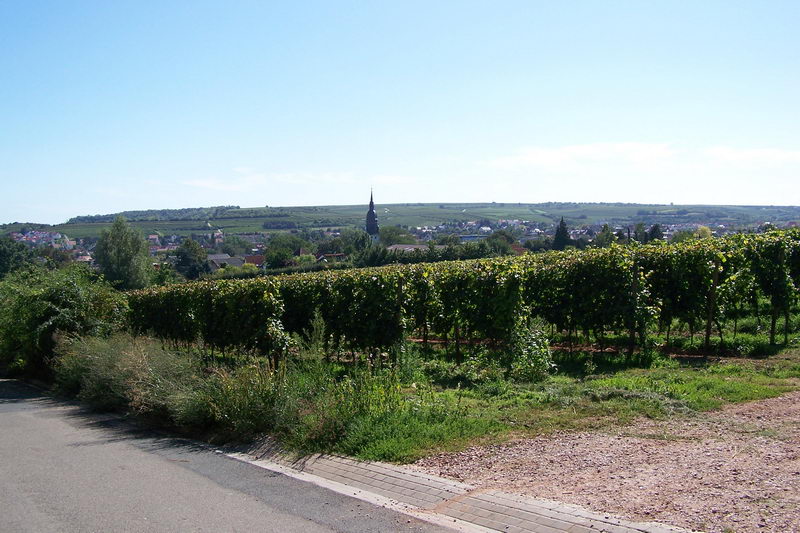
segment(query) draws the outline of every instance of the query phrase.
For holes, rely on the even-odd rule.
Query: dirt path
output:
[[[474,447],[458,453],[445,453],[419,460],[414,466],[425,471],[483,487],[499,488],[529,495],[572,503],[634,519],[653,521],[714,532],[744,532],[757,531],[800,532],[800,394],[799,390],[778,398],[727,407],[716,412],[665,421],[644,420],[611,433],[563,433],[484,447]]]

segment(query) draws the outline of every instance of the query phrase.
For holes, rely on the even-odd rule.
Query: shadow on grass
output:
[[[582,378],[593,373],[614,373],[636,368],[649,368],[671,361],[682,367],[703,368],[721,358],[733,358],[745,360],[766,360],[787,350],[792,344],[770,344],[766,341],[748,345],[748,354],[743,354],[734,346],[724,345],[721,350],[717,344],[712,344],[710,352],[704,352],[703,346],[670,346],[662,351],[648,350],[634,352],[632,355],[623,350],[616,351],[612,349],[587,351],[581,350],[570,351],[566,350],[553,350],[553,359],[560,374],[576,378]]]
[[[598,373],[614,373],[634,368],[650,368],[658,357],[664,359],[667,357],[651,352],[636,352],[631,355],[624,352],[608,351],[597,352],[575,351],[555,350],[552,355],[559,374],[576,378],[582,378],[588,375]]]

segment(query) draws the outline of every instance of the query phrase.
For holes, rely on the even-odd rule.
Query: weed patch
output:
[[[97,409],[125,411],[217,441],[243,441],[262,433],[272,433],[290,448],[301,452],[334,451],[369,459],[408,462],[419,457],[427,450],[445,446],[504,429],[499,421],[469,416],[456,399],[436,392],[428,386],[403,388],[396,373],[388,371],[351,370],[321,361],[305,360],[273,366],[267,359],[233,368],[203,366],[193,354],[166,348],[157,340],[119,335],[108,338],[87,338],[63,343],[55,370],[57,392],[74,396]]]
[[[469,354],[462,365],[439,359],[426,360],[412,348],[398,348],[399,365],[394,371],[366,367],[354,368],[330,361],[307,345],[298,356],[275,366],[269,359],[241,358],[239,366],[210,366],[214,361],[183,349],[172,349],[153,339],[118,335],[107,338],[89,337],[62,343],[55,369],[57,391],[75,396],[97,408],[124,410],[214,441],[243,441],[264,433],[274,435],[287,447],[301,453],[335,452],[372,460],[408,462],[434,450],[455,449],[481,438],[502,439],[512,435],[529,435],[560,431],[583,431],[627,424],[643,416],[658,419],[718,408],[726,404],[774,397],[800,386],[800,353],[791,350],[771,360],[730,359],[682,364],[676,360],[655,356],[649,359],[650,368],[626,368],[601,374],[561,373],[531,382],[516,382],[483,348]]]

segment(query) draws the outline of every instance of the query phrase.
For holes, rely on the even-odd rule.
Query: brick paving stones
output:
[[[274,449],[258,459],[257,464],[269,468],[270,463],[282,468],[302,473],[307,476],[314,476],[365,492],[378,495],[431,516],[448,517],[458,523],[475,526],[472,530],[497,531],[512,533],[678,533],[689,530],[656,523],[639,523],[623,520],[609,514],[593,512],[573,505],[522,496],[497,490],[477,489],[468,485],[384,463],[359,461],[344,457],[327,455],[312,455],[296,461],[278,450]],[[234,457],[247,460],[252,459],[241,454],[230,454]]]

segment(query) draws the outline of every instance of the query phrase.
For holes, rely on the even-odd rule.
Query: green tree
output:
[[[354,260],[354,264],[359,267],[380,266],[390,263],[396,256],[396,254],[391,254],[384,246],[376,245],[368,247],[358,254]],[[379,231],[384,230],[381,227]]]
[[[694,233],[694,237],[698,239],[704,239],[712,237],[712,232],[709,227],[705,226],[699,226]]]
[[[42,248],[37,249],[37,255],[45,260],[50,265],[58,267],[64,266],[72,261],[72,255],[67,251],[62,249],[58,249],[52,246],[47,246]]]
[[[212,273],[204,277],[204,279],[240,279],[256,277],[259,273],[259,271],[256,265],[246,263],[239,267],[229,265],[219,269]]]
[[[304,254],[297,257],[297,263],[300,265],[310,265],[315,263],[316,259],[314,255],[312,254]]]
[[[11,272],[33,261],[33,254],[25,244],[17,242],[9,238],[0,238],[0,279],[4,277],[7,273]]]
[[[341,231],[340,237],[342,242],[343,247],[342,252],[350,255],[364,250],[370,246],[372,242],[370,236],[364,230],[358,229],[346,229]]]
[[[249,242],[235,235],[225,236],[224,242],[220,248],[221,252],[233,256],[237,256],[246,255],[252,248],[252,244]]]
[[[663,231],[662,230],[660,224],[655,224],[648,230],[648,241],[662,241],[664,237]]]
[[[9,363],[10,370],[47,378],[49,373],[49,363],[52,359],[59,332],[69,335],[100,335],[109,333],[123,324],[126,308],[126,298],[98,276],[83,265],[73,263],[61,269],[52,270],[41,268],[18,270],[0,281],[0,362]]]
[[[380,242],[385,246],[390,246],[396,244],[415,244],[416,240],[413,236],[409,234],[407,230],[398,226],[381,226],[379,230]]]
[[[504,241],[509,244],[514,244],[517,240],[512,231],[505,229],[501,229],[493,232],[489,237],[489,239],[499,239]]]
[[[461,244],[461,238],[456,234],[446,234],[440,235],[436,238],[436,244],[442,245],[453,246],[457,246]]]
[[[157,266],[159,267],[153,269],[151,276],[151,284],[161,286],[185,281],[184,277],[179,273],[177,271],[174,266],[168,263],[162,263]]]
[[[640,223],[635,224],[634,231],[634,240],[643,244],[647,243],[649,240],[649,234],[645,227],[644,223]]]
[[[295,256],[300,254],[301,250],[313,252],[314,245],[295,235],[288,233],[280,233],[271,237],[269,241],[269,245],[265,251],[265,262],[269,268],[279,268],[293,265]]]
[[[609,246],[618,239],[610,228],[608,224],[604,224],[601,230],[595,237],[593,241],[593,245],[600,248],[604,248]]]
[[[176,256],[177,260],[175,266],[176,270],[188,279],[197,279],[200,275],[209,271],[207,260],[207,253],[198,242],[191,239],[186,239],[176,250]]]
[[[317,248],[317,254],[327,254],[344,253],[345,250],[344,245],[344,240],[340,237],[336,237],[318,243]]]
[[[694,232],[690,230],[679,230],[673,234],[670,240],[671,243],[679,243],[684,242],[690,240],[694,238]]]
[[[125,290],[145,287],[149,282],[151,269],[147,243],[140,232],[129,225],[123,217],[119,216],[115,220],[110,229],[103,231],[95,249],[95,259],[106,279],[119,288]]]
[[[554,237],[552,246],[554,250],[563,250],[567,245],[571,244],[568,229],[563,217],[562,217],[557,227]]]
[[[289,248],[279,247],[270,247],[265,255],[265,262],[269,268],[279,268],[292,265],[293,254]]]
[[[532,239],[528,240],[522,245],[527,249],[534,252],[539,252],[546,251],[552,248],[552,240],[548,237],[542,237],[544,238]]]
[[[315,248],[312,244],[298,236],[288,233],[279,233],[274,235],[270,238],[268,247],[270,250],[279,249],[284,249],[289,251],[290,255],[298,255],[301,249],[310,251]]]
[[[499,230],[494,232],[484,241],[491,250],[493,254],[500,255],[508,255],[514,252],[511,247],[515,240],[511,233],[505,230]]]

